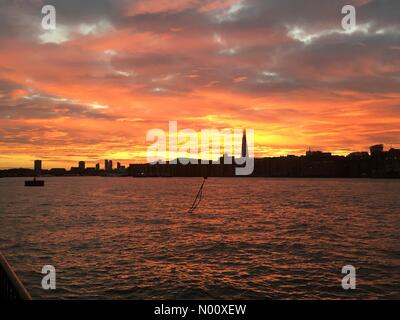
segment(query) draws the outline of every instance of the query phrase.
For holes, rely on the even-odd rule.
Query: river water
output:
[[[0,178],[0,250],[6,257],[35,299],[339,299],[400,299],[400,180],[210,178],[205,183],[202,202],[193,214],[187,213],[202,182],[200,178],[135,178],[64,177],[60,178],[46,178],[45,188],[24,188],[24,178]],[[42,270],[43,265],[53,265],[56,269],[56,291],[46,291],[41,288]],[[356,267],[356,290],[342,290],[342,268],[345,264]]]

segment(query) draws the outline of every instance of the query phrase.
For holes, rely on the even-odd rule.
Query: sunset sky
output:
[[[33,159],[43,159],[45,168],[76,165],[77,160],[87,160],[89,164],[107,158],[127,164],[145,161],[147,131],[154,128],[167,129],[169,120],[177,120],[180,129],[235,128],[253,128],[255,132],[255,156],[302,154],[310,147],[339,154],[367,150],[369,145],[383,143],[387,146],[400,147],[400,0],[321,1],[307,0],[75,0],[42,1],[0,0],[0,168],[31,167]],[[346,3],[357,7],[357,29],[347,33],[341,26],[341,9]],[[44,4],[53,4],[57,11],[57,30],[43,31],[41,9]]]

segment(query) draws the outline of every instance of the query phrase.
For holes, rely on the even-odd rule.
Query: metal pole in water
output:
[[[188,212],[189,214],[194,212],[194,211],[199,205],[202,199],[202,194],[205,182],[207,180],[207,176],[206,178],[205,176],[202,184],[200,188],[192,205]]]

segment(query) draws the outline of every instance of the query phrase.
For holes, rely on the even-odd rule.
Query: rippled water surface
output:
[[[194,214],[187,214],[202,181],[195,178],[78,178],[46,178],[46,188],[24,188],[22,179],[0,179],[0,250],[8,259],[34,298],[97,299],[236,299],[378,298],[400,299],[400,180],[268,179],[208,179],[205,186],[203,202]],[[57,272],[57,290],[51,292],[41,289],[41,270],[43,265],[55,265]],[[342,266],[351,264],[357,268],[357,290],[345,291],[341,288]]]

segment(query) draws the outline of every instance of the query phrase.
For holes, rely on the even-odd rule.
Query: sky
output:
[[[0,168],[33,167],[33,159],[42,159],[45,168],[71,166],[81,159],[93,164],[103,159],[112,159],[126,164],[146,162],[146,133],[153,128],[168,129],[168,121],[177,120],[179,129],[250,128],[255,130],[255,155],[259,157],[293,154],[300,155],[310,148],[344,155],[352,151],[366,151],[371,144],[384,143],[387,148],[400,146],[400,0],[326,0],[322,1],[304,0],[70,0],[44,1],[0,0]],[[342,7],[347,4],[356,6],[357,26],[351,32],[342,28]],[[56,30],[43,30],[41,9],[48,3],[56,8]]]

